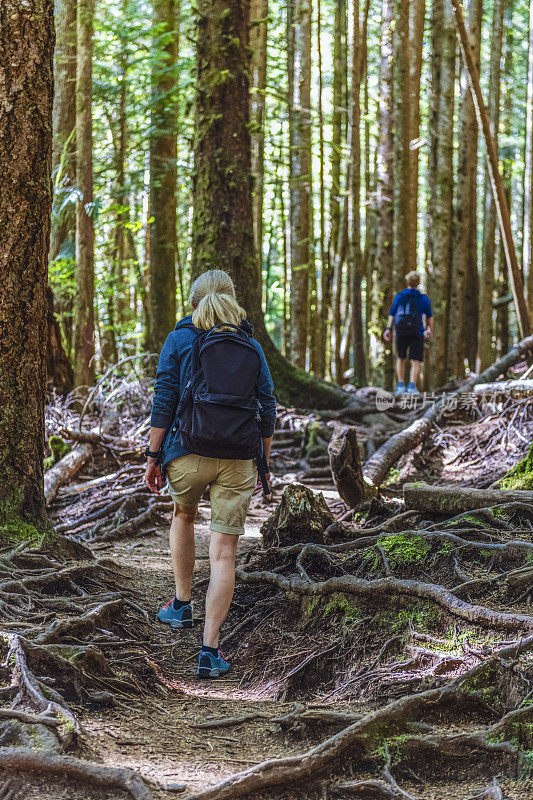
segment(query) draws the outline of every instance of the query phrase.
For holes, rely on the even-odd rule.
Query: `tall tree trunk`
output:
[[[527,120],[525,162],[524,213],[523,256],[524,277],[528,303],[531,318],[533,319],[533,0],[530,0],[529,21],[529,57],[527,103]]]
[[[469,86],[466,66],[463,62],[461,74],[461,103],[459,123],[459,143],[453,253],[450,280],[448,326],[447,369],[448,375],[460,378],[464,375],[465,358],[474,369],[477,348],[478,288],[477,235],[477,201],[478,125],[473,100]],[[469,0],[468,10],[469,38],[475,62],[479,70],[483,5],[483,0]]]
[[[251,165],[249,118],[248,26],[249,20],[249,0],[201,0],[198,4],[196,104],[195,119],[195,179],[192,249],[192,272],[193,278],[205,269],[224,264],[235,282],[238,297],[255,329],[255,335],[262,344],[274,378],[277,396],[284,403],[305,406],[310,404],[317,408],[343,406],[347,400],[345,394],[334,387],[316,380],[284,359],[276,348],[267,333],[261,307],[261,295],[254,252],[252,202],[250,187]]]
[[[75,185],[76,111],[76,0],[55,0],[55,16],[56,44],[54,56],[53,150],[52,155],[52,165],[57,205],[61,206],[66,191],[72,191]],[[71,245],[66,249],[74,252],[76,223],[74,206],[69,202],[61,212],[58,208],[53,215],[49,257],[51,261],[57,257],[64,244]]]
[[[333,340],[332,347],[333,365],[332,371],[335,381],[342,383],[342,368],[340,354],[341,336],[341,314],[342,274],[345,258],[339,258],[338,247],[342,239],[341,224],[341,168],[345,126],[347,115],[346,85],[347,21],[346,0],[336,0],[335,5],[334,30],[333,97],[331,157],[331,186],[329,206],[330,217],[329,269],[327,293],[325,302],[333,307],[332,322]]]
[[[267,69],[267,43],[268,15],[269,11],[268,0],[251,0],[251,27],[250,36],[251,54],[251,103],[250,112],[252,156],[253,202],[254,243],[258,262],[258,274],[261,281],[263,253],[263,192],[264,170],[264,124],[265,96]]]
[[[292,95],[289,99],[290,150],[291,154],[290,209],[291,229],[291,358],[296,365],[303,368],[306,362],[308,323],[308,296],[311,234],[311,112],[311,44],[312,10],[311,0],[295,0],[293,15],[293,59],[288,68],[292,75]]]
[[[502,111],[503,134],[506,142],[506,147],[502,161],[502,174],[508,206],[510,209],[512,202],[513,174],[513,163],[520,158],[513,143],[513,118],[514,48],[515,44],[513,20],[513,2],[509,2],[506,9],[504,24],[505,47],[503,88],[504,92]],[[510,350],[509,312],[509,304],[505,302],[496,309],[496,332],[497,352],[499,359]],[[505,250],[500,235],[500,246],[498,252],[498,261],[497,298],[503,300],[509,293],[509,278]]]
[[[404,277],[413,267],[409,248],[410,240],[408,235],[413,226],[410,217],[412,206],[410,201],[412,189],[411,178],[411,153],[410,149],[411,127],[410,33],[410,10],[411,0],[395,0],[394,51],[394,67],[393,71],[394,89],[394,261],[394,282],[396,291],[403,289],[405,285]]]
[[[329,338],[329,307],[330,303],[329,292],[330,279],[328,254],[326,244],[325,201],[325,179],[324,170],[325,164],[324,141],[323,85],[322,34],[322,13],[321,0],[317,0],[317,26],[316,24],[318,69],[318,122],[319,144],[319,174],[320,254],[321,276],[320,286],[321,290],[319,317],[319,325],[321,342],[318,353],[317,375],[324,377],[326,373],[327,345]]]
[[[428,236],[428,292],[432,302],[435,321],[435,334],[430,351],[428,375],[434,386],[446,381],[447,325],[447,303],[449,284],[452,236],[454,99],[456,64],[456,40],[451,0],[436,0],[433,4],[433,38],[440,36],[443,49],[435,55],[440,63],[434,66],[432,78],[432,110],[436,115],[432,132],[432,152],[430,156],[434,172],[430,182],[430,192]]]
[[[394,0],[382,0],[381,48],[379,80],[379,139],[377,151],[376,202],[376,250],[373,281],[373,312],[372,323],[373,341],[370,345],[374,352],[373,372],[375,384],[391,389],[393,381],[392,353],[384,348],[382,341],[382,333],[392,300],[393,270],[394,259],[393,248],[393,176],[394,172],[393,101],[393,22]]]
[[[44,409],[46,381],[46,306],[47,268],[50,237],[54,23],[52,0],[33,0],[23,5],[17,0],[3,0],[0,6],[0,188],[0,342],[0,428],[2,433],[0,447],[0,530],[13,531],[18,538],[25,533],[20,520],[42,527],[46,525],[43,482]]]
[[[77,385],[92,385],[94,381],[95,367],[94,362],[95,346],[94,335],[95,331],[94,318],[94,241],[93,186],[92,121],[92,68],[94,0],[78,0],[77,11],[77,66],[76,89],[76,177],[77,187],[80,194],[76,208],[76,276],[75,319],[75,381]]]
[[[351,146],[352,177],[351,196],[351,249],[352,271],[350,293],[351,297],[354,375],[354,384],[359,387],[367,384],[365,342],[363,323],[362,284],[364,274],[364,267],[361,243],[361,139],[360,135],[361,117],[360,100],[363,64],[363,43],[366,39],[369,8],[369,0],[365,0],[363,14],[362,30],[360,30],[359,9],[359,0],[352,0],[352,35],[351,94],[350,119],[352,131]]]
[[[408,223],[408,261],[411,269],[416,269],[418,258],[418,207],[419,185],[419,156],[420,150],[419,143],[421,118],[420,105],[421,79],[422,69],[426,0],[411,0],[409,25],[411,58],[409,66],[410,70],[410,136],[410,189],[408,199],[409,206]]]
[[[481,282],[479,302],[479,342],[478,347],[481,372],[485,370],[494,360],[493,332],[493,308],[495,281],[496,236],[497,212],[488,169],[485,173]],[[490,61],[490,73],[488,99],[488,111],[491,133],[498,148],[498,141],[500,110],[500,95],[501,63],[503,40],[503,25],[506,0],[494,0]]]
[[[150,284],[151,324],[150,339],[152,352],[158,352],[176,321],[176,230],[177,142],[176,69],[177,53],[175,0],[153,0],[154,52],[156,56],[152,68],[152,110],[150,148],[150,208],[153,219],[150,229]]]

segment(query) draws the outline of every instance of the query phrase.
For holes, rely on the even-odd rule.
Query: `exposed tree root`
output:
[[[349,751],[354,754],[366,750],[382,738],[391,736],[401,731],[407,723],[426,712],[440,708],[445,705],[447,709],[454,705],[464,706],[468,699],[467,685],[492,664],[498,663],[503,659],[515,658],[533,647],[533,635],[526,639],[500,651],[492,658],[484,661],[444,686],[404,697],[368,714],[315,747],[300,755],[268,760],[232,776],[212,787],[193,796],[192,800],[232,800],[252,793],[301,780],[316,778],[326,767]],[[519,749],[507,743],[491,743],[480,739],[484,747],[516,755]]]
[[[404,580],[392,577],[371,580],[359,579],[349,575],[331,578],[322,582],[316,582],[295,576],[288,578],[269,571],[248,572],[240,568],[236,572],[237,577],[245,583],[254,584],[266,583],[276,586],[284,591],[302,595],[324,596],[339,592],[364,596],[375,599],[382,598],[390,599],[394,594],[432,600],[451,614],[473,623],[489,627],[513,631],[524,631],[533,630],[533,616],[495,611],[484,606],[474,605],[461,600],[440,585],[411,580]]]
[[[72,780],[79,780],[91,785],[119,789],[129,793],[134,800],[152,800],[152,794],[139,774],[126,768],[120,769],[108,767],[75,758],[70,756],[60,755],[50,752],[40,752],[27,748],[12,748],[0,747],[0,769],[7,771],[33,771],[43,774],[63,777]]]

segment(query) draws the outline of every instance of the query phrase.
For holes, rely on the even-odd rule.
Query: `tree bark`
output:
[[[76,25],[76,0],[55,0],[55,19],[56,41],[54,57],[53,147],[52,156],[52,167],[54,179],[54,200],[60,206],[65,197],[65,193],[73,190],[75,186],[76,118],[76,42],[77,38]],[[67,249],[73,253],[75,245],[76,222],[74,204],[68,203],[62,211],[54,210],[52,224],[49,257],[51,261],[57,257],[63,246],[67,242]]]
[[[529,13],[529,59],[528,70],[527,109],[525,163],[524,208],[523,257],[523,268],[530,316],[533,318],[533,0],[530,0]]]
[[[54,295],[51,287],[47,286],[46,292],[47,308],[47,382],[57,389],[60,393],[65,394],[72,390],[74,382],[74,375],[72,367],[69,360],[64,351],[61,340],[61,332],[60,327],[54,312]]]
[[[329,271],[327,292],[324,296],[327,303],[332,306],[332,330],[333,334],[332,353],[332,374],[338,383],[342,383],[342,367],[340,353],[341,337],[341,312],[342,278],[344,259],[339,253],[339,243],[342,239],[343,233],[340,226],[344,224],[341,215],[342,202],[341,169],[343,144],[345,137],[347,114],[346,82],[347,62],[347,23],[346,0],[336,0],[335,5],[333,53],[333,101],[332,124],[331,165],[331,186],[329,202],[330,224],[329,261]]]
[[[493,317],[493,307],[495,278],[496,241],[495,241],[497,218],[495,201],[493,195],[490,176],[487,168],[485,172],[483,234],[481,276],[479,303],[479,341],[478,345],[480,369],[484,369],[492,362],[494,351],[493,336],[494,332]],[[498,153],[498,142],[500,111],[500,96],[501,64],[503,40],[503,23],[506,0],[494,0],[490,60],[490,74],[488,94],[488,113],[491,135]]]
[[[251,58],[251,87],[250,112],[252,159],[254,244],[258,263],[258,275],[261,282],[263,255],[263,192],[264,170],[264,126],[265,96],[267,69],[267,40],[269,5],[267,0],[251,0],[251,28],[250,32]]]
[[[47,268],[50,239],[54,22],[52,0],[32,0],[24,5],[15,0],[3,0],[0,6],[0,120],[0,303],[0,527],[24,536],[24,529],[16,528],[20,519],[39,526],[45,525],[43,480],[44,407],[46,382],[46,304]]]
[[[508,269],[517,316],[519,331],[524,338],[529,335],[530,323],[528,310],[524,295],[524,290],[522,278],[519,268],[511,227],[509,208],[506,200],[504,185],[499,169],[497,149],[490,128],[490,121],[483,100],[478,73],[468,45],[468,38],[459,0],[452,0],[454,10],[458,36],[466,63],[468,67],[470,85],[479,123],[482,129],[487,151],[487,158],[492,189],[496,205],[500,231],[505,252]]]
[[[430,181],[430,197],[428,205],[428,254],[427,263],[428,293],[432,301],[435,324],[434,338],[429,351],[426,378],[434,385],[441,385],[446,381],[447,327],[447,303],[449,283],[452,238],[454,102],[456,63],[456,41],[451,0],[436,0],[433,5],[433,42],[439,37],[441,41],[432,77],[432,103],[433,109],[432,152],[430,156],[433,171]]]
[[[418,258],[418,206],[419,184],[419,156],[420,150],[419,144],[421,115],[420,110],[420,98],[425,16],[426,8],[426,0],[411,0],[410,13],[410,44],[411,56],[409,65],[410,69],[410,132],[409,136],[410,152],[410,190],[408,200],[409,205],[408,224],[408,261],[412,269],[416,269]]]
[[[412,87],[410,77],[410,8],[412,0],[395,0],[394,53],[394,191],[394,281],[395,291],[401,291],[405,285],[405,276],[414,266],[411,260],[409,231],[413,228],[410,217],[413,207],[410,199],[412,190],[411,175],[411,153],[410,149],[411,129],[411,93]]]
[[[150,209],[153,220],[150,227],[150,314],[151,324],[150,339],[152,352],[158,352],[176,323],[176,230],[177,144],[176,69],[177,53],[175,0],[153,0],[153,16],[154,36],[153,40],[154,58],[152,70],[152,109],[150,147]]]
[[[310,258],[310,243],[312,239],[311,224],[311,45],[312,11],[311,0],[294,0],[293,23],[293,60],[288,69],[292,74],[292,95],[289,99],[290,154],[291,162],[290,203],[291,235],[291,358],[297,366],[304,368],[306,363],[308,324],[308,301]]]
[[[94,0],[77,0],[77,66],[76,89],[76,181],[79,194],[76,207],[76,291],[74,315],[75,335],[74,339],[75,359],[75,381],[77,385],[91,385],[94,381],[95,368],[94,361],[95,350],[94,295],[94,242],[93,187],[92,120],[92,69]]]
[[[261,290],[258,282],[253,240],[249,114],[248,33],[249,3],[238,0],[201,0],[198,9],[195,138],[194,203],[192,246],[192,278],[206,269],[224,266],[234,279],[238,298],[255,328],[255,335],[262,345],[274,378],[276,393],[281,402],[302,407],[313,405],[317,408],[338,408],[346,405],[349,396],[338,388],[316,380],[293,365],[279,353],[266,331],[261,306]]]
[[[328,447],[328,452],[331,470],[335,486],[342,500],[351,508],[355,508],[367,499],[368,488],[364,482],[362,473],[361,458],[357,438],[356,428],[337,425]]]
[[[363,255],[361,244],[361,144],[360,135],[361,117],[360,100],[363,64],[363,41],[366,40],[369,8],[369,0],[365,0],[363,14],[362,30],[360,32],[359,9],[359,0],[353,0],[352,17],[352,53],[351,76],[351,104],[350,108],[351,138],[352,183],[350,196],[351,204],[351,255],[352,267],[350,292],[351,296],[352,320],[354,385],[360,387],[367,384],[365,342],[363,326],[362,282],[364,275]]]
[[[508,209],[512,208],[513,172],[513,164],[521,158],[521,149],[512,144],[513,140],[514,111],[513,104],[514,72],[514,49],[515,45],[513,21],[513,2],[507,6],[504,22],[505,28],[505,44],[503,89],[502,118],[503,135],[506,142],[506,147],[502,154],[502,177]],[[505,303],[497,307],[495,317],[496,325],[495,329],[497,356],[502,357],[509,349],[510,345],[509,314],[509,305]],[[509,295],[509,278],[505,250],[500,236],[498,252],[498,270],[496,286],[496,297],[501,300]]]
[[[453,252],[451,267],[448,318],[447,376],[463,377],[466,357],[473,370],[477,351],[478,287],[477,243],[477,197],[478,127],[473,100],[468,84],[467,70],[463,59],[460,84],[462,94],[459,124],[459,144]],[[483,0],[468,0],[469,39],[475,62],[479,69],[483,8]],[[468,341],[475,339],[473,347]]]
[[[393,244],[393,179],[394,175],[393,98],[393,22],[394,0],[382,0],[381,43],[379,82],[379,138],[377,150],[377,170],[375,200],[376,222],[376,246],[375,263],[373,269],[373,294],[372,339],[371,346],[374,351],[372,367],[374,384],[391,389],[393,379],[392,355],[384,346],[382,340],[382,332],[392,302],[393,268],[394,261]]]

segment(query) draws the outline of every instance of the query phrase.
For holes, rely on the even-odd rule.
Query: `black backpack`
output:
[[[259,426],[259,407],[256,388],[261,366],[259,355],[246,331],[235,325],[217,325],[208,331],[197,336],[192,347],[189,380],[180,399],[177,411],[180,427],[181,442],[187,451],[207,457],[227,459],[255,459],[262,479],[266,472],[262,449],[262,441]]]
[[[396,332],[397,336],[401,337],[414,336],[419,334],[422,323],[422,318],[418,307],[416,295],[408,295],[401,298],[400,305],[394,317]]]

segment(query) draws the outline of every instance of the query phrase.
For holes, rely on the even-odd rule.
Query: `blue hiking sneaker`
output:
[[[419,391],[418,391],[415,383],[414,382],[410,382],[407,387],[407,393],[417,396],[419,395]]]
[[[157,614],[157,618],[160,622],[170,624],[172,629],[185,628],[193,628],[194,624],[191,603],[182,606],[178,609],[174,609],[174,598],[173,598],[159,610]]]
[[[399,396],[405,393],[406,391],[406,386],[404,382],[398,382],[398,383],[394,392],[394,396]]]
[[[202,678],[217,678],[226,673],[229,669],[229,664],[224,657],[221,651],[218,649],[218,656],[213,655],[212,653],[202,649],[199,655],[199,663],[197,673],[197,677]]]

